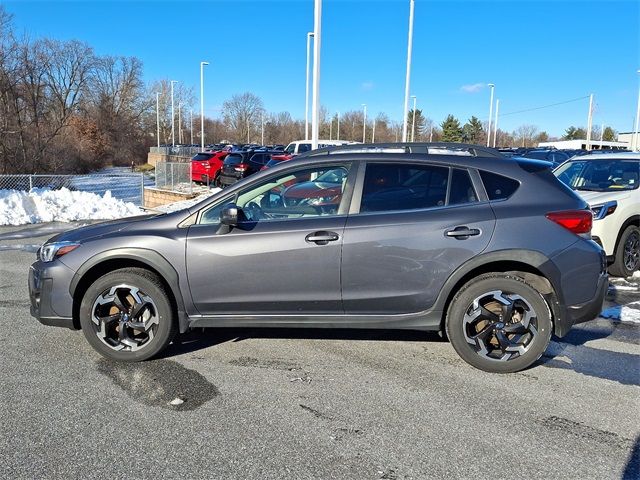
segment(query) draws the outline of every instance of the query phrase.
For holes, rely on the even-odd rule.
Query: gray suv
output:
[[[514,372],[528,367],[543,354],[553,333],[563,337],[575,323],[593,319],[600,311],[608,284],[604,252],[589,236],[593,217],[585,201],[555,178],[544,161],[507,159],[494,150],[468,145],[436,144],[393,144],[335,147],[314,151],[257,174],[185,210],[87,226],[53,237],[42,246],[29,273],[31,312],[41,323],[83,330],[88,342],[105,357],[120,361],[139,361],[151,358],[165,348],[176,335],[197,327],[304,327],[426,330],[446,333],[456,351],[468,364],[489,372]]]

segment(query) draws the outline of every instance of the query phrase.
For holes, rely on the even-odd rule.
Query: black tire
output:
[[[530,366],[542,356],[549,344],[552,332],[551,314],[546,301],[536,289],[522,279],[512,274],[490,273],[475,278],[464,285],[452,300],[447,313],[446,324],[446,333],[453,347],[463,360],[478,369],[493,373],[508,373],[520,371]],[[477,308],[474,308],[474,301],[478,301]],[[511,302],[510,308],[505,302]]]
[[[634,272],[640,270],[640,227],[633,225],[629,225],[623,232],[616,246],[614,260],[613,264],[609,266],[609,270],[610,275],[618,277],[628,277],[632,276]]]
[[[161,352],[173,339],[177,330],[175,315],[170,301],[160,279],[153,273],[141,268],[131,268],[112,271],[96,280],[86,291],[81,302],[79,313],[82,330],[89,344],[102,355],[108,359],[125,362],[137,362],[149,359]],[[126,311],[131,315],[127,318],[122,317]],[[125,335],[120,333],[124,325],[130,326],[124,328]],[[130,323],[122,323],[128,319]],[[126,338],[120,339],[120,334]],[[131,325],[143,326],[142,328]]]

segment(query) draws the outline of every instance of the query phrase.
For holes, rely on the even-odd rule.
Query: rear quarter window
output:
[[[500,200],[509,198],[518,188],[520,184],[518,181],[504,176],[489,172],[483,171],[479,171],[488,196],[489,200]]]

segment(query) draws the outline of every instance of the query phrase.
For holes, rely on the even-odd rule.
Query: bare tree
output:
[[[518,145],[524,147],[530,147],[535,146],[535,137],[538,133],[538,129],[535,125],[526,124],[519,127],[515,130],[513,134]]]
[[[225,123],[233,133],[235,137],[235,141],[249,143],[254,139],[258,138],[261,121],[262,116],[265,112],[262,100],[257,96],[249,92],[244,92],[246,93],[233,95],[232,98],[224,102],[222,109],[223,118]]]

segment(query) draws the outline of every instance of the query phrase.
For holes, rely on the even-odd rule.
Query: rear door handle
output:
[[[476,228],[470,228],[466,226],[459,226],[447,231],[444,234],[448,237],[453,237],[457,239],[462,240],[469,238],[471,236],[475,236],[480,235],[481,231]]]
[[[329,231],[319,231],[310,234],[305,237],[305,240],[310,243],[315,243],[318,245],[325,245],[330,242],[335,241],[339,239],[339,235],[337,233]]]

